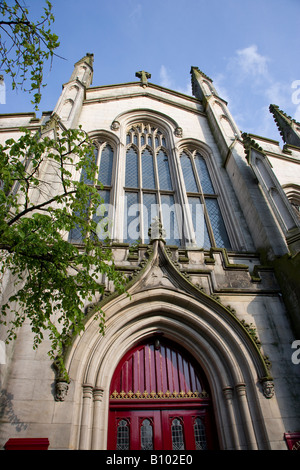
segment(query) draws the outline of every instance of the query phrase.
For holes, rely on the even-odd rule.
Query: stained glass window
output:
[[[141,434],[141,450],[153,450],[153,429],[151,423],[149,419],[144,419],[141,426],[140,430]]]
[[[125,186],[128,187],[137,188],[138,186],[138,155],[136,150],[132,147],[131,147],[127,150],[126,157],[126,173]]]
[[[166,238],[169,244],[174,245],[180,245],[181,234],[179,230],[177,219],[176,208],[174,199],[174,195],[161,195],[161,212],[162,218],[161,216],[163,227],[166,233]]]
[[[142,153],[142,182],[143,188],[154,189],[155,189],[155,180],[154,167],[153,156],[148,149],[145,149]]]
[[[158,216],[159,210],[159,208],[157,204],[157,199],[156,194],[148,193],[144,193],[143,196],[143,212],[144,234],[144,241],[145,243],[149,242],[149,237],[148,233],[150,225],[154,218]]]
[[[129,450],[130,442],[130,434],[129,427],[127,421],[123,419],[119,421],[117,429],[117,439],[116,450]]]
[[[90,154],[86,156],[87,160],[92,164],[94,163],[97,164],[98,152],[98,147],[96,146],[94,146],[94,154]],[[86,184],[93,184],[93,181],[87,177],[86,171],[83,167],[80,177],[80,181],[85,183]]]
[[[139,123],[139,124],[131,126],[127,134],[127,143],[125,173],[125,191],[127,198],[127,204],[124,211],[130,210],[131,204],[140,204],[139,220],[135,219],[134,223],[140,230],[139,234],[135,231],[128,230],[129,224],[134,222],[130,215],[125,214],[124,225],[124,236],[123,240],[129,243],[135,242],[138,238],[145,243],[149,243],[149,238],[148,233],[150,225],[156,216],[160,218],[164,228],[169,233],[165,240],[169,244],[181,245],[180,237],[178,237],[178,227],[177,214],[173,207],[175,203],[175,195],[172,182],[170,164],[167,147],[167,141],[166,137],[160,129],[145,123]],[[139,236],[135,238],[130,237],[134,234]]]
[[[113,157],[113,150],[111,146],[110,145],[106,145],[102,151],[101,153],[99,170],[98,179],[104,186],[110,186],[111,184],[112,175]]]
[[[172,191],[172,184],[169,165],[168,157],[167,155],[164,151],[160,150],[157,155],[157,162],[159,181],[159,186],[161,190],[168,190]]]
[[[184,440],[183,433],[183,427],[181,421],[177,418],[176,418],[172,420],[171,430],[172,440],[172,450],[177,450],[175,451],[181,450],[185,450]]]
[[[195,446],[196,450],[206,450],[207,448],[205,426],[201,418],[196,418],[194,422],[194,428]]]
[[[192,219],[197,246],[202,247],[208,250],[211,246],[210,238],[204,213],[204,207],[199,197],[192,197],[188,197],[188,201],[192,217]]]
[[[207,167],[206,163],[203,157],[198,153],[196,153],[195,158],[195,163],[198,173],[202,190],[204,194],[213,194],[215,193]]]
[[[96,211],[93,215],[93,219],[97,226],[95,234],[93,234],[94,239],[104,240],[108,238],[111,239],[111,225],[108,218],[109,213],[108,211],[108,207],[110,200],[110,190],[98,190],[102,201],[99,205]]]
[[[216,246],[223,248],[229,248],[230,244],[224,223],[220,210],[219,205],[217,199],[205,198],[205,201],[211,225],[213,230]]]
[[[197,246],[207,249],[213,246],[230,249],[231,247],[224,221],[219,206],[218,199],[205,159],[199,152],[195,151],[185,151],[180,155],[181,165],[186,190],[188,197],[189,207],[193,224],[195,240]]]
[[[96,208],[96,213],[93,214],[93,221],[97,223],[97,227],[93,233],[89,233],[89,236],[95,238],[101,234],[101,240],[108,237],[110,233],[109,228],[103,219],[107,218],[110,199],[110,195],[112,186],[112,181],[114,154],[112,146],[106,142],[96,142],[94,145],[94,155],[90,156],[98,168],[97,173],[95,176],[96,180],[96,187],[98,188],[100,195],[104,202]],[[81,243],[84,235],[77,224],[69,233],[69,240],[73,243]],[[89,185],[93,185],[94,181],[87,177],[86,171],[83,169],[81,173],[80,180]],[[88,214],[89,204],[86,209],[86,213]],[[79,214],[76,214],[79,218]]]
[[[124,217],[123,234],[124,241],[130,243],[139,239],[140,237],[140,206],[137,192],[132,192],[126,191],[125,194]]]
[[[198,189],[191,160],[187,154],[183,153],[181,156],[181,165],[185,184],[187,193],[188,192],[198,192]]]

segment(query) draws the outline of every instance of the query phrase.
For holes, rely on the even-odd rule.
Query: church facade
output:
[[[51,134],[54,125],[69,129],[81,126],[94,139],[107,218],[111,221],[110,231],[115,266],[128,277],[127,294],[116,296],[108,283],[107,295],[95,304],[86,304],[86,328],[67,351],[64,358],[70,380],[66,383],[50,362],[44,345],[33,351],[29,325],[23,326],[15,343],[7,348],[5,364],[1,364],[0,446],[4,447],[10,438],[48,439],[50,449],[121,450],[200,450],[204,449],[239,450],[287,450],[300,443],[300,274],[300,170],[300,125],[273,104],[270,109],[284,141],[283,147],[275,140],[240,132],[225,102],[218,94],[212,80],[196,67],[191,68],[193,97],[153,84],[149,72],[139,71],[134,82],[92,87],[93,55],[88,54],[75,65],[70,80],[64,85],[55,109],[38,119],[32,114],[0,115],[1,141],[17,135],[21,126]],[[100,335],[94,313],[100,304],[106,315],[105,336]],[[80,245],[80,234],[75,230],[68,234],[70,242]],[[2,299],[7,295],[3,284]]]

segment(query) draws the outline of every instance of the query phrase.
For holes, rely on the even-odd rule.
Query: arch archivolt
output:
[[[256,434],[255,427],[260,425],[260,410],[258,406],[258,386],[259,377],[263,372],[246,337],[233,320],[210,306],[203,304],[190,295],[162,287],[135,293],[129,298],[125,296],[114,299],[105,306],[106,322],[105,336],[101,336],[95,318],[91,317],[87,323],[85,332],[77,339],[68,355],[66,364],[70,378],[74,383],[76,400],[81,401],[81,408],[78,414],[79,436],[79,448],[106,449],[110,383],[115,369],[125,353],[134,345],[158,332],[167,338],[184,346],[202,366],[210,385],[221,446],[227,449],[244,448],[249,449],[261,447],[255,435],[261,435],[262,431]],[[238,427],[244,430],[237,433]]]
[[[132,109],[128,111],[122,113],[115,117],[113,123],[117,123],[120,127],[121,134],[124,138],[128,127],[132,125],[137,124],[141,122],[146,122],[149,124],[159,127],[167,134],[173,134],[176,130],[180,128],[177,122],[169,116],[161,112],[155,111],[152,109],[144,108],[139,108],[137,109]],[[115,130],[119,130],[119,128]]]

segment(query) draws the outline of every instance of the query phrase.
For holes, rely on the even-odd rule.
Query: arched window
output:
[[[97,224],[107,216],[108,212],[108,207],[110,200],[112,185],[113,164],[114,158],[114,151],[111,145],[106,142],[97,141],[94,145],[95,150],[93,158],[97,167],[96,182],[97,180],[96,187],[103,201],[93,216],[93,219]],[[80,243],[84,234],[82,234],[78,226],[70,231],[69,240],[74,243]],[[97,228],[97,233],[91,235],[91,236],[101,238],[106,238],[107,232],[99,225]],[[83,170],[79,179],[89,185],[93,184],[93,181],[89,180],[84,170]]]
[[[130,429],[128,425],[128,422],[124,419],[123,419],[119,421],[117,428],[117,440],[116,449],[119,450],[129,450],[130,438]]]
[[[184,439],[183,430],[183,426],[180,419],[176,418],[175,417],[172,421],[171,429],[172,441],[172,449],[175,450],[185,450]]]
[[[180,245],[180,239],[178,219],[178,208],[176,208],[174,187],[172,183],[169,158],[169,152],[166,146],[166,138],[162,131],[157,128],[145,123],[140,123],[128,129],[126,140],[127,146],[126,151],[125,174],[125,205],[124,228],[124,241],[132,243],[139,239],[145,243],[149,242],[149,227],[155,217],[159,217],[166,232],[166,240],[168,244]]]
[[[300,217],[300,186],[296,184],[288,184],[283,186],[283,188],[289,201],[290,202],[295,214],[296,214],[299,219]]]
[[[153,428],[151,423],[149,419],[144,419],[141,426],[140,430],[141,436],[141,450],[153,450]]]
[[[191,214],[197,247],[206,248],[213,246],[224,248],[231,248],[229,238],[225,226],[219,205],[218,196],[213,185],[204,157],[196,150],[192,151],[188,150],[184,150],[180,157],[181,166],[188,200],[189,207]]]
[[[194,422],[194,429],[195,445],[195,449],[198,450],[206,450],[207,448],[206,436],[205,427],[204,423],[202,419],[197,417]]]

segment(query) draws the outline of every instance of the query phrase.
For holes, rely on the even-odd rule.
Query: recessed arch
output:
[[[161,331],[151,336],[131,348],[123,357],[114,372],[110,387],[108,442],[109,449],[116,449],[122,440],[117,434],[120,418],[119,412],[132,419],[129,425],[130,429],[130,449],[145,449],[145,443],[142,438],[143,423],[152,424],[152,429],[146,428],[151,431],[150,448],[155,449],[177,449],[172,430],[171,424],[176,419],[182,423],[182,444],[181,449],[194,449],[198,437],[193,428],[195,416],[201,416],[203,423],[203,445],[209,449],[218,448],[215,430],[210,390],[205,375],[200,366],[185,349],[183,345],[167,339]],[[155,413],[151,412],[155,407]]]
[[[195,151],[199,151],[202,155],[203,157],[208,159],[212,159],[213,155],[213,152],[210,146],[206,143],[200,140],[199,140],[192,138],[184,138],[186,139],[181,139],[176,146],[177,150],[179,154],[185,150],[190,151],[188,152],[193,153]]]
[[[96,129],[94,130],[89,132],[88,134],[90,138],[94,141],[100,140],[105,141],[111,144],[116,149],[120,144],[120,140],[116,134],[107,130],[103,129]]]
[[[118,115],[113,120],[119,122],[121,127],[123,131],[127,129],[130,125],[134,125],[142,121],[148,122],[147,123],[162,127],[164,131],[168,134],[170,131],[173,132],[179,127],[178,123],[171,117],[161,112],[148,108],[133,108],[133,109],[123,112]]]
[[[266,373],[261,357],[245,332],[238,322],[216,304],[215,307],[183,293],[164,288],[157,288],[133,294],[130,301],[126,296],[115,299],[105,305],[106,319],[106,330],[104,338],[99,335],[97,324],[92,315],[89,319],[82,337],[77,339],[69,352],[66,363],[71,378],[77,385],[77,394],[80,398],[82,387],[90,389],[90,398],[101,390],[101,410],[94,411],[100,413],[97,419],[102,421],[101,428],[88,430],[80,424],[86,419],[84,406],[78,424],[81,429],[81,448],[85,448],[86,442],[92,438],[94,448],[106,449],[106,432],[108,420],[109,388],[114,371],[124,354],[136,344],[158,333],[163,333],[166,338],[183,346],[201,366],[205,373],[211,390],[221,448],[263,448],[265,440],[259,441],[255,429],[260,427],[261,413],[259,405],[259,394],[262,395],[259,382]],[[244,426],[244,431],[237,436],[236,430],[238,426]],[[259,429],[258,436],[263,436],[264,430]]]

